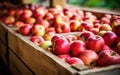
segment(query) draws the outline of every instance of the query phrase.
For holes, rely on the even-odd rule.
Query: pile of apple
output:
[[[17,28],[17,32],[23,35],[24,36],[30,36],[30,40],[37,45],[45,49],[47,49],[60,58],[70,64],[74,64],[78,63],[82,65],[91,66],[100,66],[100,67],[117,64],[120,64],[120,16],[117,15],[105,14],[101,17],[98,17],[91,12],[86,12],[79,9],[77,9],[69,7],[63,8],[60,6],[56,6],[53,8],[47,8],[43,6],[31,4],[27,5],[25,5],[16,9],[13,9],[7,10],[6,14],[1,21],[6,25],[9,26],[13,26]],[[79,34],[71,35],[68,34],[64,36],[63,35],[59,35],[56,33],[70,33],[72,32],[80,32]]]

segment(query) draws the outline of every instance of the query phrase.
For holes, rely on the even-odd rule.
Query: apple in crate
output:
[[[71,31],[77,31],[78,27],[80,26],[80,22],[76,20],[71,20],[70,23],[70,27]]]
[[[19,28],[18,31],[19,33],[25,36],[30,35],[32,27],[30,24],[25,24]]]
[[[98,66],[101,66],[102,67],[116,64],[120,64],[120,55],[116,52],[112,50],[106,50],[99,53],[98,63]]]
[[[72,57],[66,60],[68,61],[65,61],[71,65],[75,64],[79,64],[84,65],[84,62],[80,59],[76,57]]]
[[[117,25],[113,27],[113,31],[116,35],[120,36],[120,24]]]
[[[105,44],[104,40],[101,36],[97,35],[95,35],[90,37],[86,40],[86,44],[88,48],[89,49],[90,49],[96,52],[100,52],[100,51]]]
[[[54,54],[59,55],[64,54],[68,54],[70,50],[70,43],[65,37],[59,38],[59,37],[53,41],[52,44],[52,49],[53,47],[52,51]]]
[[[76,40],[72,42],[70,47],[70,51],[73,57],[74,56],[79,56],[81,52],[82,53],[85,49],[86,51],[86,46],[84,42],[79,40]]]
[[[52,46],[52,45],[51,41],[45,41],[39,46],[42,47],[44,49],[49,50],[50,46]]]
[[[66,61],[72,57],[68,54],[61,54],[63,55],[58,55],[58,57],[64,61]]]
[[[79,58],[83,61],[86,66],[95,66],[98,59],[98,56],[96,52],[92,50],[86,50],[82,52],[78,57]]]
[[[45,32],[45,28],[41,25],[39,24],[37,24],[33,26],[32,31],[32,35],[40,36],[44,36]]]
[[[26,20],[26,19],[31,17],[33,13],[32,12],[32,11],[28,9],[24,9],[22,15],[21,13],[20,18],[22,21]]]
[[[110,31],[108,31],[102,35],[102,37],[104,40],[106,45],[111,46],[109,47],[113,47],[114,46],[116,42],[118,37],[117,36],[114,32]]]
[[[41,36],[32,36],[30,39],[31,41],[37,45],[39,45],[43,44],[44,40],[45,41],[43,37]]]

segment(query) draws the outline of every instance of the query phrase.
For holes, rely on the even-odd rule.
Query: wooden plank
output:
[[[4,42],[0,40],[0,57],[2,60],[5,66],[6,65],[7,67],[8,63],[8,49],[7,51],[8,47],[7,49],[7,44],[3,43]]]
[[[36,75],[74,75],[78,72],[75,69],[71,68],[71,66],[65,62],[64,62],[60,59],[51,53],[43,49],[31,42],[28,38],[29,37],[24,37],[20,34],[19,34],[12,30],[11,29],[8,33],[8,44],[10,49],[11,47],[11,51],[12,49],[15,54],[16,52],[16,55],[20,57],[20,59],[26,63]]]
[[[66,0],[50,0],[50,7],[55,7],[53,6],[59,5],[63,7],[65,7],[66,3]]]
[[[120,75],[120,64],[116,64],[116,65],[107,66],[107,67],[96,68],[87,70],[81,71],[78,72],[78,75]]]
[[[21,62],[20,58],[17,58],[19,57],[14,54],[16,53],[11,52],[13,51],[9,49],[9,68],[13,75],[36,75],[32,72],[31,71],[27,65],[22,61]]]

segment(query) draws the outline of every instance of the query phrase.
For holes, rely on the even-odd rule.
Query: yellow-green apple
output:
[[[70,28],[69,24],[68,24],[64,22],[60,24],[55,24],[55,29],[57,33],[66,33],[70,32]]]
[[[72,42],[70,46],[70,51],[73,57],[74,55],[75,57],[80,55],[82,52],[86,50],[86,46],[84,42],[79,40],[76,40]]]
[[[72,57],[68,54],[61,54],[63,55],[58,55],[58,57],[64,61],[66,61],[70,58]]]
[[[68,59],[67,60],[66,62],[71,65],[75,64],[79,64],[84,65],[84,62],[80,59],[76,57],[72,57]]]
[[[77,35],[77,38],[80,40],[84,41],[84,42],[90,37],[94,35],[92,32],[88,31],[85,31],[81,32],[81,34]]]
[[[32,35],[40,36],[44,36],[45,32],[45,28],[41,25],[39,24],[37,24],[33,26],[32,29]]]
[[[43,37],[41,36],[32,36],[30,39],[34,44],[39,45],[40,45],[45,41]]]
[[[51,41],[45,41],[39,46],[42,47],[44,49],[49,50],[49,49],[52,45]]]
[[[95,66],[98,59],[98,55],[95,51],[91,50],[86,50],[82,52],[78,57],[79,58],[83,61],[85,65],[90,66]]]
[[[118,37],[117,36],[114,32],[110,31],[108,31],[102,35],[102,37],[104,40],[106,45],[110,46],[112,48],[115,44],[117,40]]]
[[[30,24],[25,24],[19,28],[18,31],[19,33],[25,36],[30,35],[32,27]]]
[[[105,43],[104,39],[100,36],[99,35],[95,35],[90,37],[86,40],[86,44],[88,48],[89,49],[90,49],[96,52],[100,52],[100,51],[104,45]]]
[[[52,41],[52,49],[53,47],[52,51],[54,54],[59,55],[64,54],[68,54],[70,50],[70,44],[66,38],[57,38],[56,41],[55,39],[53,43]]]
[[[112,50],[106,50],[102,52],[99,54],[98,62],[98,66],[102,67],[116,64],[120,64],[120,55],[116,52]]]
[[[80,26],[80,22],[76,20],[71,20],[70,23],[70,27],[71,31],[77,31],[78,27]]]

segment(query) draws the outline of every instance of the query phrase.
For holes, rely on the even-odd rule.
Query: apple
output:
[[[109,19],[113,18],[112,17],[112,15],[110,14],[106,14],[103,16]]]
[[[8,15],[11,16],[15,16],[16,10],[15,9],[11,9],[8,11]]]
[[[108,31],[112,31],[112,27],[108,24],[102,24],[100,28],[100,32],[102,30]]]
[[[103,25],[102,24],[101,25],[98,21],[98,23],[94,23],[94,28],[99,28]]]
[[[63,22],[64,23],[58,24],[55,25],[55,29],[57,33],[69,33],[70,31],[70,27],[67,23]]]
[[[32,35],[40,36],[44,36],[45,32],[45,28],[41,25],[39,24],[37,24],[33,26],[32,29]]]
[[[52,51],[54,54],[59,55],[64,54],[68,54],[70,50],[70,44],[66,38],[60,38],[56,39],[53,43],[52,41],[52,49],[53,47]]]
[[[18,31],[19,33],[25,36],[30,35],[32,27],[30,24],[25,24],[19,28]]]
[[[49,33],[45,33],[43,37],[46,41],[50,41],[55,34],[54,32],[47,32]]]
[[[48,21],[50,21],[54,19],[54,15],[51,13],[46,13],[44,19]]]
[[[92,50],[86,50],[82,52],[78,57],[79,58],[83,61],[86,66],[95,66],[98,59],[98,56],[96,52]]]
[[[84,42],[90,37],[94,35],[92,32],[88,31],[83,31],[83,33],[82,31],[80,35],[77,35],[77,38],[80,40],[84,41]]]
[[[24,22],[20,21],[16,21],[15,23],[15,27],[18,28],[19,28],[24,25]]]
[[[70,19],[70,20],[74,20],[81,21],[83,19],[77,14],[73,14],[71,18]]]
[[[58,55],[58,57],[64,61],[66,61],[72,57],[68,54],[61,54],[63,55]]]
[[[86,51],[86,46],[84,42],[79,40],[76,40],[72,42],[70,46],[70,51],[73,57],[74,55],[75,57],[80,55],[80,53],[82,53],[85,49]]]
[[[25,20],[25,23],[33,25],[36,21],[36,19],[32,17],[28,18]]]
[[[53,44],[57,39],[61,38],[65,38],[65,37],[57,34],[53,36],[51,40]]]
[[[66,35],[65,38],[71,43],[76,40],[77,40],[77,37],[73,35]]]
[[[67,58],[67,63],[71,65],[75,64],[79,64],[84,65],[84,62],[80,59],[76,57],[72,57],[68,59]]]
[[[114,25],[113,32],[118,36],[120,36],[120,24],[119,24],[115,26]]]
[[[110,24],[110,19],[109,19],[105,17],[104,16],[101,20],[101,23],[104,24]]]
[[[50,26],[50,24],[47,20],[43,20],[39,23],[46,29]]]
[[[43,18],[40,16],[39,15],[36,19],[36,23],[39,24],[43,21]]]
[[[46,29],[46,33],[47,33],[51,32],[56,33],[55,28],[53,27],[49,27]]]
[[[54,15],[58,14],[59,12],[57,9],[53,8],[49,8],[48,11],[48,13],[50,13]]]
[[[49,50],[49,49],[52,45],[51,41],[45,41],[39,46],[42,47],[44,49]]]
[[[69,18],[71,18],[73,15],[74,14],[70,11],[64,11],[64,15],[68,17]]]
[[[95,35],[90,37],[86,40],[86,44],[88,48],[89,49],[90,49],[96,52],[100,52],[100,51],[104,45],[105,44],[104,40],[101,36],[97,35]]]
[[[114,32],[110,31],[108,31],[102,35],[102,37],[104,40],[106,45],[111,46],[109,47],[113,47],[114,46],[116,42],[118,37],[117,36]]]
[[[100,51],[101,52],[105,50],[111,50],[111,48],[107,45],[105,44]]]
[[[44,40],[45,41],[43,37],[41,36],[32,36],[30,39],[34,44],[39,45],[43,44]]]
[[[120,64],[120,55],[116,52],[112,50],[104,50],[106,51],[101,51],[103,52],[99,53],[98,64],[98,66],[102,67],[116,64]]]
[[[70,23],[70,27],[71,31],[77,31],[78,27],[80,26],[80,22],[76,20],[71,20]]]
[[[30,18],[32,15],[33,14],[31,10],[27,9],[23,10],[23,12],[20,16],[21,20],[24,21],[28,18]]]
[[[102,30],[98,32],[98,35],[102,36],[103,34],[107,32],[107,31]]]
[[[15,22],[15,17],[13,16],[9,16],[4,19],[4,23],[9,26],[14,26],[12,24],[16,23]]]
[[[90,31],[95,34],[98,34],[100,30],[99,28],[91,28]]]

